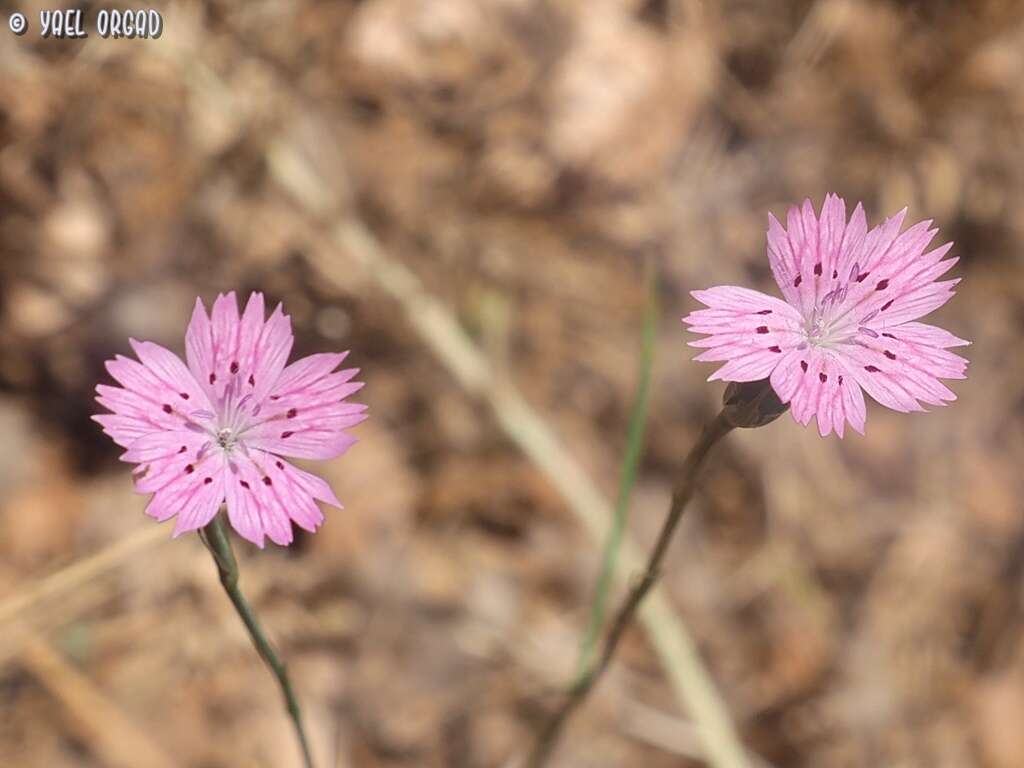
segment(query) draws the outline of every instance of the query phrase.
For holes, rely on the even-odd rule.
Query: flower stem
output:
[[[658,579],[662,563],[674,532],[695,489],[699,471],[714,445],[734,427],[723,410],[717,417],[707,424],[698,440],[685,459],[674,489],[668,513],[646,567],[639,581],[633,586],[614,618],[599,658],[593,668],[570,688],[559,708],[543,727],[535,741],[526,764],[528,768],[541,768],[550,757],[569,718],[584,702],[609,665],[622,639],[643,600]]]
[[[592,656],[606,614],[612,583],[621,549],[630,497],[636,478],[642,452],[649,401],[651,375],[653,366],[658,314],[657,288],[655,271],[652,258],[648,262],[645,280],[648,297],[644,311],[638,377],[635,394],[630,412],[626,444],[616,505],[606,540],[589,620],[581,646],[577,671],[577,683],[590,673]]]
[[[227,529],[219,512],[208,525],[200,531],[200,536],[212,555],[218,570],[220,581],[246,628],[258,653],[278,681],[287,711],[292,722],[302,751],[305,768],[315,768],[303,724],[301,712],[285,666],[264,633],[251,607],[242,594],[238,586],[239,572]]]

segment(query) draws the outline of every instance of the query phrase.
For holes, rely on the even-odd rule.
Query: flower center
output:
[[[825,347],[831,346],[840,339],[833,338],[830,319],[826,310],[815,306],[805,323],[804,329],[808,343],[814,346]]]
[[[216,434],[216,439],[218,446],[227,452],[233,451],[238,442],[238,438],[236,434],[232,429],[226,427],[219,430]]]

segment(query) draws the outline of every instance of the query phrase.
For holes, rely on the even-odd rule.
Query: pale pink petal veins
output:
[[[960,338],[942,328],[919,322],[908,322],[900,324],[897,337],[907,343],[943,350],[951,347],[968,346],[971,342]],[[957,357],[966,367],[967,361]]]
[[[143,363],[119,355],[106,363],[107,370],[124,388],[97,385],[97,401],[116,415],[100,414],[93,417],[121,447],[128,447],[134,439],[153,431],[180,428],[188,419],[188,411],[211,407],[202,390],[176,355],[155,343],[130,341]]]
[[[177,355],[158,344],[152,342],[129,339],[131,345],[142,364],[150,372],[163,390],[166,397],[179,408],[208,408],[211,404],[204,392],[189,371],[187,367]],[[175,395],[179,398],[178,402],[173,401]]]
[[[207,373],[206,380],[217,398],[223,397],[226,391],[238,377],[240,370],[236,359],[238,339],[240,334],[240,322],[236,295],[233,291],[225,295],[218,295],[213,304],[211,312],[211,325],[213,360],[213,368]]]
[[[848,273],[863,244],[867,232],[866,217],[862,206],[858,204],[849,222],[845,220],[846,203],[836,195],[828,195],[824,204],[820,224],[816,222],[810,200],[805,200],[802,208],[792,207],[787,218],[790,228],[789,233],[773,215],[769,214],[768,243],[768,256],[774,277],[787,302],[797,308],[808,306],[808,302],[818,301],[838,284],[839,279]]]
[[[863,434],[866,421],[866,406],[862,390],[855,378],[849,372],[848,367],[843,363],[842,367],[847,370],[847,374],[840,374],[845,377],[838,382],[842,388],[843,406],[843,414],[848,422],[858,433]],[[836,430],[839,437],[843,436],[842,427],[840,423]]]
[[[843,280],[844,276],[848,276],[856,263],[868,233],[866,214],[861,203],[858,203],[845,229],[839,253],[834,262],[833,270],[829,275],[829,279],[838,282]]]
[[[254,395],[261,402],[272,390],[285,366],[293,344],[290,316],[284,315],[280,303],[265,324],[257,343],[257,355],[253,373],[256,381]]]
[[[877,339],[868,339],[849,352],[851,368],[859,383],[872,397],[888,407],[902,411],[913,411],[922,410],[919,401],[932,405],[942,405],[956,399],[956,395],[941,382],[935,372],[936,368],[920,348],[899,342],[896,338],[881,337]],[[963,378],[961,369],[954,378]],[[958,357],[950,353],[941,352],[952,357]]]
[[[924,255],[924,249],[938,230],[927,229],[929,222],[922,222],[906,232],[885,251],[886,260],[880,261],[877,254],[865,265],[856,263],[858,275],[850,284],[846,304],[847,318],[851,320],[872,316],[871,327],[894,324],[917,318],[939,307],[952,296],[952,287],[958,282],[936,283],[936,279],[955,265],[957,259],[941,260],[953,244],[946,244]]]
[[[154,426],[134,416],[125,416],[117,414],[98,414],[90,417],[101,425],[105,434],[112,438],[117,445],[126,448],[135,440],[153,430]]]
[[[323,521],[323,515],[316,502],[321,501],[340,507],[340,503],[324,481],[267,452],[256,450],[249,456],[238,456],[231,461],[226,476],[226,495],[229,520],[238,533],[262,548],[266,536],[279,545],[289,544],[292,539],[291,520],[307,531],[315,531]]]
[[[690,344],[707,350],[694,359],[726,363],[710,377],[741,382],[768,377],[781,400],[790,403],[794,419],[806,426],[814,416],[822,437],[834,431],[842,438],[847,423],[862,433],[866,417],[862,388],[882,404],[899,411],[923,410],[921,404],[942,405],[956,397],[940,380],[964,378],[967,361],[946,349],[968,343],[941,329],[912,321],[947,302],[958,280],[936,282],[957,260],[944,258],[952,244],[924,252],[937,232],[928,220],[901,231],[906,209],[868,232],[863,208],[858,203],[848,223],[843,199],[828,194],[818,217],[809,200],[789,210],[785,228],[770,214],[767,237],[769,265],[786,301],[784,310],[763,294],[727,285],[692,294],[710,308],[698,310],[684,318],[692,331],[707,336]],[[773,321],[763,323],[761,313]]]
[[[845,201],[834,195],[828,195],[823,205],[818,230],[819,234],[816,258],[811,266],[809,282],[813,283],[815,290],[815,303],[820,303],[829,290],[833,288],[838,277],[837,264],[846,228],[846,220]],[[813,208],[807,200],[804,207],[810,209],[813,218]]]
[[[732,286],[722,286],[702,291],[694,291],[692,295],[709,308],[695,311],[683,319],[693,332],[710,334],[705,338],[690,344],[709,348],[695,359],[701,361],[728,361],[708,380],[752,381],[764,378],[770,373],[785,350],[799,343],[801,318],[795,309],[781,300],[749,289]]]
[[[816,417],[819,433],[824,437],[834,430],[838,436],[843,437],[847,421],[858,432],[863,432],[865,417],[865,405],[861,391],[843,358],[830,352],[808,346],[803,349],[793,349],[785,355],[771,374],[771,384],[782,401],[790,404],[794,418],[803,425],[807,425],[812,416]]]
[[[364,405],[345,402],[345,398],[362,388],[363,383],[350,381],[358,373],[358,369],[346,369],[334,372],[347,353],[311,355],[288,366],[282,373],[268,399],[267,412],[273,415],[246,435],[248,445],[281,455],[299,458],[327,459],[339,456],[355,443],[355,439],[342,431],[366,419]]]
[[[172,501],[168,500],[168,506],[175,506],[178,510],[175,527],[172,536],[176,537],[184,533],[197,530],[208,524],[216,514],[224,500],[224,458],[216,455],[203,467],[188,476],[193,480],[191,488],[182,488],[179,495]]]
[[[209,374],[214,371],[215,365],[211,323],[201,299],[197,297],[190,322],[187,328],[185,340],[187,364],[193,376],[205,389],[209,387]]]
[[[186,429],[174,430],[169,429],[146,434],[133,441],[126,452],[120,457],[123,461],[141,465],[166,460],[180,462],[182,466],[202,458],[201,449],[210,442],[208,435]]]
[[[210,521],[223,501],[223,457],[212,452],[203,462],[196,462],[185,459],[150,462],[149,472],[136,483],[136,489],[141,493],[153,493],[146,510],[146,514],[160,521],[179,516],[174,535],[201,527]]]
[[[248,457],[239,455],[228,460],[228,470],[225,476],[225,490],[227,511],[230,524],[239,534],[259,547],[263,548],[268,524],[266,518],[267,512],[263,510],[258,493],[263,476]]]
[[[216,400],[230,395],[239,398],[251,393],[254,399],[261,400],[284,366],[292,344],[290,320],[278,306],[270,319],[264,322],[264,299],[261,293],[252,293],[240,317],[235,292],[216,297],[210,319],[198,299],[186,337],[189,365],[193,374]]]

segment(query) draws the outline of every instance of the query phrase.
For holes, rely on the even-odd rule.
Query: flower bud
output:
[[[748,382],[729,382],[723,396],[723,417],[730,426],[740,428],[755,428],[771,423],[789,409],[789,404],[782,403],[767,378],[758,381]]]

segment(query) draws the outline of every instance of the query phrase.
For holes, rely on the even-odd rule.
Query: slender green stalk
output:
[[[630,497],[634,486],[641,456],[648,411],[651,374],[653,365],[658,313],[657,288],[653,266],[649,263],[646,279],[648,298],[645,305],[641,336],[641,346],[636,389],[631,407],[617,499],[610,528],[605,542],[600,573],[597,581],[588,624],[581,644],[576,683],[580,683],[589,673],[594,648],[607,611],[608,599],[622,543]]]
[[[250,606],[238,588],[239,570],[233,551],[228,532],[223,523],[222,514],[218,513],[208,525],[200,531],[200,536],[213,556],[221,583],[248,631],[256,650],[278,681],[287,711],[293,724],[302,751],[305,768],[315,768],[303,724],[301,712],[285,666],[264,633]]]
[[[699,471],[714,445],[737,425],[731,418],[727,406],[706,427],[686,458],[674,489],[669,510],[642,577],[630,591],[614,618],[597,663],[569,691],[559,708],[541,730],[527,759],[527,768],[540,768],[547,763],[569,718],[584,701],[607,668],[643,600],[658,579],[663,561],[674,532],[696,487]]]

